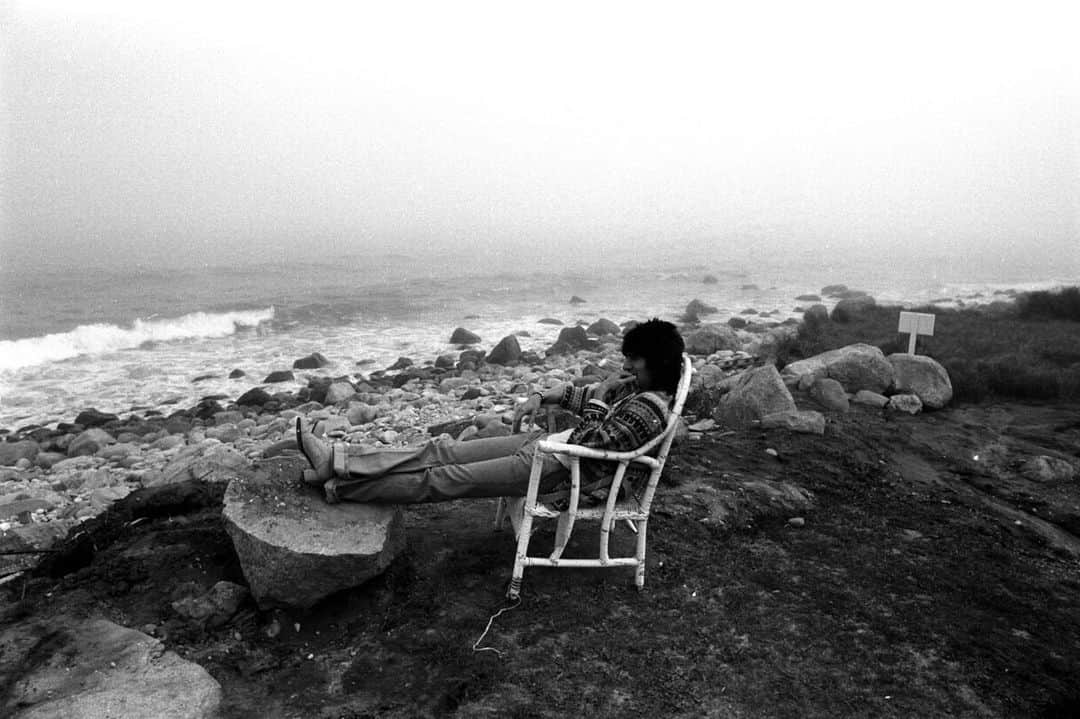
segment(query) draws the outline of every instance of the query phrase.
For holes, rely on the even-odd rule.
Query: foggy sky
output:
[[[72,8],[61,2],[0,4],[0,264],[103,261],[220,261],[267,256],[291,247],[345,252],[386,244],[415,248],[454,246],[504,253],[523,244],[617,249],[667,243],[754,240],[778,251],[865,248],[1048,254],[1080,265],[1080,79],[1067,4],[903,4],[870,11],[861,4],[763,4],[753,10],[667,3],[384,3],[360,5],[173,3],[155,9],[116,0]]]

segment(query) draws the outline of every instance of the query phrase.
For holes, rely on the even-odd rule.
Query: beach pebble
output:
[[[803,527],[805,524],[805,519],[802,517],[791,517],[787,522],[788,525],[792,527],[799,528]]]
[[[878,393],[867,390],[858,390],[855,394],[852,400],[854,403],[872,406],[879,408],[884,408],[888,403],[888,397]]]
[[[351,425],[358,426],[367,424],[374,421],[378,416],[378,410],[371,405],[360,402],[350,402],[346,417]]]
[[[887,407],[889,410],[914,415],[921,412],[923,407],[921,400],[916,395],[910,394],[899,394],[890,397]]]

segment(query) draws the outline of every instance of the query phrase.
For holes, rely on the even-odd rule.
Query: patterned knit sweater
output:
[[[599,384],[577,387],[567,385],[559,402],[560,406],[580,416],[583,422],[571,433],[567,443],[597,449],[615,451],[633,451],[663,432],[669,419],[671,396],[661,391],[642,391],[636,382],[629,382],[601,397],[597,395]],[[606,488],[614,474],[614,463],[586,459],[582,461],[584,492],[598,500],[607,496]],[[626,472],[625,481],[634,482],[648,475],[648,468],[631,462]]]

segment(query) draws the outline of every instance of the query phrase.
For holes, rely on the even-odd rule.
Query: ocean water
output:
[[[774,312],[773,321],[800,315],[796,295],[818,292],[823,285],[841,282],[870,292],[881,302],[920,304],[934,300],[992,301],[996,290],[1045,288],[1080,283],[1080,277],[1048,268],[984,267],[938,262],[930,273],[926,262],[882,263],[871,258],[821,263],[806,255],[745,256],[736,260],[698,249],[694,254],[666,251],[582,262],[551,256],[484,262],[465,256],[425,252],[422,258],[392,252],[285,262],[252,261],[222,265],[192,261],[189,267],[109,266],[23,271],[0,267],[0,429],[68,421],[86,407],[121,414],[155,408],[166,413],[195,403],[203,396],[220,394],[235,398],[275,370],[290,369],[294,360],[317,350],[333,363],[317,374],[358,375],[386,367],[403,355],[421,363],[456,349],[447,340],[458,325],[479,334],[487,350],[505,335],[524,330],[530,335],[518,338],[523,348],[541,351],[553,342],[561,327],[537,322],[551,316],[569,325],[605,317],[616,322],[653,316],[675,320],[695,297],[721,310],[709,320],[723,321],[748,309]],[[297,381],[276,386],[284,390],[304,386],[312,372],[296,371]],[[585,298],[586,304],[570,305],[572,294]],[[233,369],[244,370],[246,377],[228,379]],[[702,282],[707,273],[717,277],[717,283]]]

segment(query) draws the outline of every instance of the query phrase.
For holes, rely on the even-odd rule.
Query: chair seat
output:
[[[628,519],[646,519],[647,515],[636,498],[631,497],[630,499],[617,501],[611,515],[613,520]],[[606,503],[585,507],[579,506],[575,513],[576,519],[595,520],[601,520],[605,517]],[[537,503],[530,513],[535,517],[548,518],[557,518],[567,511],[548,504]]]

